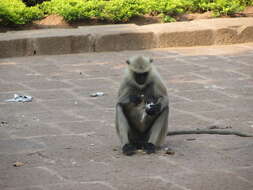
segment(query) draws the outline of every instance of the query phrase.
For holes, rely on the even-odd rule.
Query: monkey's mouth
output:
[[[146,73],[134,73],[134,78],[137,84],[138,83],[140,85],[141,85],[145,84],[146,80],[147,82],[148,72],[144,72]]]

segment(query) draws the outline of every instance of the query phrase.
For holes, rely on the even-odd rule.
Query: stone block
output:
[[[72,36],[71,47],[71,52],[68,53],[81,53],[90,52],[94,51],[94,45],[93,47],[94,40],[93,36],[89,34],[87,35],[82,35]]]
[[[45,37],[33,39],[34,53],[34,54],[39,55],[43,55],[48,54],[46,55],[59,54],[66,54],[71,52],[71,38],[70,36],[66,36],[62,37],[57,36],[53,37]]]
[[[239,42],[237,43],[244,43],[253,42],[253,26],[246,26],[248,27],[244,27],[242,30],[241,32],[240,30],[239,37]]]
[[[104,34],[100,34],[96,36],[95,47],[95,52],[110,51],[134,50],[145,49],[156,48],[156,42],[154,34],[151,32],[147,32],[143,31],[141,32],[121,32],[117,33],[113,32],[109,32]]]
[[[195,46],[208,45],[212,45],[213,43],[213,32],[214,31],[206,29],[208,30],[200,30],[190,31],[180,32],[174,31],[176,32],[170,32],[166,33],[166,32],[158,34],[158,40],[159,38],[158,47],[161,48],[171,47],[186,46]]]
[[[214,43],[218,45],[223,44],[233,44],[239,41],[238,37],[237,32],[235,29],[231,28],[221,28],[223,29],[219,29],[215,31],[215,38]]]
[[[0,40],[0,58],[9,57],[14,57],[25,56],[30,55],[27,52],[28,48],[29,50],[28,44],[28,40],[26,39],[20,39],[10,40],[6,39],[8,40]]]

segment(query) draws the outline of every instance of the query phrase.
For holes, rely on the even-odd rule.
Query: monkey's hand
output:
[[[139,95],[130,95],[129,98],[130,102],[135,104],[136,105],[140,104],[142,101],[142,97]]]
[[[159,103],[155,104],[151,103],[149,105],[148,103],[145,110],[147,114],[152,116],[155,115],[161,111],[161,104]]]

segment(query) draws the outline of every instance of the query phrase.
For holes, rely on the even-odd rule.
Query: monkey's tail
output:
[[[234,135],[242,137],[253,137],[253,135],[246,134],[236,131],[228,131],[212,130],[182,130],[178,131],[169,131],[167,134],[167,136],[181,135],[192,134],[210,134],[227,135]]]

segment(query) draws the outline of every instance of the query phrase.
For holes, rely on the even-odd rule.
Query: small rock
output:
[[[1,121],[0,126],[1,127],[7,126],[8,124],[9,123],[5,121]]]
[[[104,92],[95,92],[97,93],[93,93],[89,96],[93,97],[104,96]]]
[[[232,126],[230,125],[225,127],[227,130],[228,128],[232,128]]]
[[[172,155],[176,154],[175,153],[172,149],[168,148],[165,148],[165,154]]]
[[[221,127],[216,125],[211,125],[213,126],[209,126],[208,129],[228,129],[233,127],[230,125],[229,125],[225,127]]]
[[[223,89],[225,88],[221,87],[215,85],[212,85],[208,86],[204,86],[204,88],[209,89]]]
[[[211,125],[213,126],[208,127],[208,129],[219,129],[219,127],[215,125]]]
[[[72,165],[76,165],[78,163],[74,161],[73,160]]]
[[[25,163],[20,162],[16,162],[12,165],[15,167],[20,167],[25,165]]]

